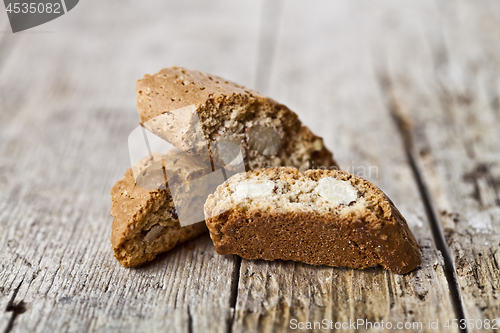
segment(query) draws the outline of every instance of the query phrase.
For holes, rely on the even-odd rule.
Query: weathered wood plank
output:
[[[258,16],[267,11],[252,2],[180,2],[130,5],[122,11],[116,2],[105,2],[97,13],[91,3],[82,2],[71,13],[42,27],[57,33],[18,36],[19,47],[8,53],[0,70],[0,244],[0,330],[6,330],[13,313],[4,311],[17,290],[12,306],[25,302],[27,311],[16,317],[12,331],[156,331],[219,331],[230,329],[233,273],[237,272],[238,259],[217,256],[206,235],[168,254],[142,270],[124,270],[114,261],[109,250],[109,189],[128,166],[126,136],[136,125],[134,83],[143,74],[174,63],[215,73],[260,89],[297,110],[304,122],[323,135],[345,169],[369,178],[391,196],[410,224],[423,248],[424,262],[421,269],[403,277],[375,269],[363,270],[335,269],[282,262],[242,261],[233,331],[286,331],[292,318],[308,321],[358,319],[410,322],[436,320],[455,318],[441,259],[432,240],[429,224],[402,142],[377,85],[378,60],[381,54],[390,57],[394,92],[405,116],[415,126],[410,129],[424,179],[440,212],[447,238],[455,256],[468,318],[498,318],[498,235],[481,232],[483,227],[498,231],[498,153],[496,149],[498,121],[497,41],[498,16],[493,2],[487,8],[460,2],[458,9],[429,1],[407,6],[396,2],[376,3],[320,2],[314,5],[294,1],[283,3],[283,17],[263,29],[279,29],[276,53],[257,52]],[[443,36],[449,51],[447,55],[439,36]],[[111,25],[106,15],[116,13]],[[256,70],[258,53],[262,62]],[[265,37],[266,47],[274,43]]]
[[[407,158],[402,140],[380,93],[374,65],[377,47],[377,28],[386,24],[385,18],[398,15],[402,6],[395,2],[384,4],[368,2],[320,2],[286,1],[272,70],[269,74],[270,89],[265,92],[291,107],[315,132],[323,134],[327,145],[333,148],[342,168],[367,178],[383,189],[394,201],[408,221],[422,247],[423,261],[421,268],[404,276],[394,275],[377,268],[365,270],[319,267],[283,262],[242,261],[235,320],[232,330],[270,332],[293,331],[290,320],[295,319],[302,322],[327,320],[340,323],[362,319],[374,322],[422,322],[422,331],[434,331],[428,327],[429,320],[444,322],[448,319],[456,318],[445,275],[441,256],[435,245],[419,190]],[[425,13],[417,11],[416,16],[422,18]],[[355,331],[350,327],[341,331]]]
[[[499,141],[500,115],[498,106],[499,94],[500,16],[498,3],[491,1],[476,3],[458,1],[452,4],[444,1],[428,7],[430,16],[438,20],[439,24],[427,25],[410,39],[408,30],[395,38],[393,44],[407,45],[404,49],[390,48],[392,89],[391,93],[399,107],[400,113],[412,126],[407,129],[413,144],[413,152],[435,204],[436,214],[443,227],[445,239],[450,248],[456,269],[466,318],[475,321],[481,319],[493,320],[500,318],[500,272],[498,264],[500,257],[500,163]],[[492,331],[469,327],[469,331]]]
[[[100,3],[97,11],[94,3],[82,1],[68,14],[43,26],[39,30],[55,32],[18,35],[20,44],[6,57],[0,72],[1,109],[0,157],[0,330],[5,330],[13,313],[3,311],[18,288],[13,304],[25,303],[27,310],[15,318],[11,332],[99,331],[144,332],[158,331],[187,332],[225,332],[232,317],[230,305],[233,290],[232,283],[237,260],[216,255],[208,235],[203,236],[163,256],[147,267],[130,270],[121,267],[112,256],[108,239],[111,226],[109,189],[121,177],[129,165],[126,136],[138,123],[135,107],[135,81],[145,73],[153,73],[165,66],[180,65],[216,73],[250,86],[254,85],[258,35],[259,2],[205,1],[129,3],[124,8],[119,0]]]

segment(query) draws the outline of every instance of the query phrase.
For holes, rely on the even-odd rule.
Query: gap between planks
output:
[[[447,245],[445,239],[442,226],[440,225],[436,207],[422,173],[415,158],[416,154],[416,150],[413,144],[411,123],[403,113],[392,88],[392,82],[387,67],[382,66],[382,70],[375,68],[375,73],[377,73],[378,81],[382,96],[386,103],[386,106],[395,124],[404,146],[405,153],[419,191],[430,225],[434,241],[437,248],[443,256],[444,260],[444,269],[454,308],[458,321],[465,320],[464,306],[453,258]],[[469,329],[459,327],[460,332],[467,333]]]
[[[26,311],[27,310],[25,302],[22,300],[16,304],[15,299],[20,289],[23,282],[24,282],[24,277],[23,279],[18,285],[14,291],[12,296],[7,305],[5,309],[6,312],[12,312],[11,318],[10,318],[8,323],[4,331],[4,333],[9,333],[13,328],[16,317],[20,315]]]

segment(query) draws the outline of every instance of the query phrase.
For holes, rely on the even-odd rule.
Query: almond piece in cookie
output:
[[[224,160],[240,151],[232,146],[241,146],[245,164],[247,169],[254,169],[272,166],[292,166],[305,169],[313,167],[336,168],[337,164],[334,160],[330,151],[324,146],[322,138],[315,135],[299,120],[297,115],[285,106],[252,90],[212,75],[177,67],[163,69],[154,75],[147,75],[137,82],[137,106],[141,123],[149,130],[169,142],[180,150],[194,152],[201,156],[211,156],[213,162],[217,163],[219,159]],[[205,154],[206,146],[210,150],[210,154]]]
[[[217,252],[221,254],[236,254],[246,259],[291,260],[316,265],[341,266],[356,268],[364,268],[380,265],[394,273],[404,274],[412,270],[422,262],[418,243],[401,214],[387,196],[373,184],[357,176],[339,170],[309,170],[302,173],[295,168],[281,167],[255,170],[235,175],[219,186],[214,194],[209,196],[205,204],[205,219]]]

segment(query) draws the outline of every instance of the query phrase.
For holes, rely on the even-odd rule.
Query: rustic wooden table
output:
[[[45,25],[12,35],[5,12],[0,13],[0,279],[0,332],[160,332],[272,332],[295,331],[292,322],[317,322],[325,319],[340,323],[361,319],[376,323],[422,323],[421,332],[461,331],[452,325],[451,319],[470,319],[468,332],[495,331],[483,323],[500,318],[500,146],[500,1],[307,1],[303,0],[243,1],[123,1],[81,1],[71,12]],[[329,146],[344,169],[365,177],[381,187],[402,211],[422,247],[423,262],[419,269],[401,277],[378,268],[363,270],[309,266],[301,263],[253,261],[217,255],[207,234],[164,255],[141,269],[125,269],[113,258],[109,241],[111,226],[109,190],[129,166],[126,137],[139,124],[135,108],[135,81],[143,75],[174,64],[213,73],[256,89],[291,107]],[[340,331],[350,332],[356,329],[344,326]],[[439,330],[428,326],[438,320]],[[451,329],[443,328],[448,319]]]

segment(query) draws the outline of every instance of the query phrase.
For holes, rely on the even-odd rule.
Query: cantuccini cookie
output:
[[[209,196],[205,204],[205,219],[217,252],[221,254],[236,254],[244,258],[272,260],[277,259],[299,261],[314,265],[342,266],[356,268],[364,268],[380,265],[392,272],[401,274],[409,272],[422,262],[418,243],[400,212],[383,192],[371,183],[357,176],[339,170],[309,170],[302,173],[294,168],[281,167],[255,170],[235,175],[219,186],[214,194]]]
[[[241,148],[246,168],[251,169],[273,166],[292,166],[304,169],[315,167],[333,168],[338,167],[330,151],[324,146],[322,138],[315,135],[299,120],[297,115],[285,106],[254,91],[216,76],[205,74],[200,72],[177,67],[163,69],[154,75],[147,75],[137,83],[137,105],[141,123],[149,130],[169,142],[182,151],[191,152],[201,147],[208,147],[210,158],[216,164],[226,165],[235,157]]]
[[[181,227],[171,192],[165,177],[165,169],[168,169],[173,178],[178,178],[178,184],[185,180],[193,179],[203,175],[207,172],[205,164],[184,154],[172,153],[164,155],[155,154],[144,158],[133,167],[127,170],[122,180],[118,181],[111,190],[112,202],[111,214],[114,218],[112,228],[111,243],[116,258],[124,267],[135,267],[154,259],[158,254],[168,251],[177,245],[190,239],[206,231],[205,223],[201,222]],[[189,206],[190,200],[197,199],[188,197],[184,198],[180,197],[175,204]],[[184,186],[189,186],[189,182],[183,182]],[[134,180],[134,172],[139,175]]]

